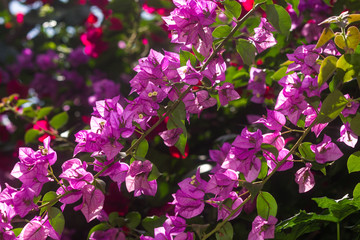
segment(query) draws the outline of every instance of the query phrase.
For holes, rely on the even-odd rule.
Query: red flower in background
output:
[[[22,13],[17,13],[16,16],[16,21],[20,24],[22,24],[24,21],[24,14]]]
[[[246,12],[250,11],[253,7],[254,3],[254,0],[238,0],[238,2],[240,2],[243,8]]]
[[[86,24],[92,25],[96,23],[98,20],[98,18],[92,13],[91,12],[86,20]]]
[[[180,159],[186,159],[188,157],[189,153],[189,148],[188,144],[186,144],[185,149],[184,155],[181,154],[181,153],[175,146],[169,147],[169,150],[172,157]]]
[[[44,130],[55,134],[57,132],[52,128],[51,127],[47,120],[39,120],[34,124],[33,129],[38,130],[41,132],[44,132]],[[52,140],[53,139],[57,138],[53,135],[48,134],[50,133],[45,133],[40,137],[37,139],[41,142],[43,142],[43,140],[49,136],[50,136]]]
[[[81,35],[80,38],[82,42],[85,46],[84,52],[88,55],[95,58],[100,57],[98,56],[108,48],[108,44],[102,40],[102,37],[103,33],[102,28],[89,28],[86,32]]]
[[[10,95],[15,94],[15,93],[19,94],[19,98],[26,98],[28,94],[28,87],[25,85],[21,83],[16,80],[12,80],[7,84],[6,89],[7,87],[7,94]]]
[[[110,17],[110,19],[109,19],[111,24],[109,29],[115,31],[121,31],[123,29],[123,25],[120,19],[119,19],[115,17]]]

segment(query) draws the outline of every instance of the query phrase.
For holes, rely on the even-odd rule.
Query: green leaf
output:
[[[276,201],[272,195],[270,193],[266,192],[260,192],[257,198],[257,203],[256,203],[258,215],[267,220],[270,215],[276,217],[277,211],[277,205]]]
[[[356,172],[360,171],[360,151],[358,151],[350,155],[347,162],[347,166],[349,173]]]
[[[149,175],[148,176],[147,180],[149,181],[156,180],[161,174],[155,164],[153,164],[152,167],[152,169]]]
[[[202,54],[198,52],[194,46],[192,46],[192,50],[194,53],[197,59],[201,62],[202,62],[206,59],[205,58]]]
[[[350,26],[347,31],[346,37],[347,45],[348,48],[352,49],[352,53],[356,48],[360,42],[360,33],[359,29],[355,26]]]
[[[35,129],[30,129],[26,131],[24,138],[26,144],[33,142],[36,142],[36,140],[40,134],[40,131]]]
[[[337,204],[331,206],[330,208],[330,212],[337,218],[339,222],[351,214],[358,211],[358,207],[357,207],[355,202],[351,199],[342,199],[341,201],[337,200]]]
[[[324,28],[320,37],[315,47],[316,48],[314,49],[319,48],[324,45],[331,39],[335,36],[334,33],[331,28]]]
[[[303,210],[300,210],[300,212],[292,217],[281,222],[276,226],[276,231],[283,230],[295,227],[296,226],[303,223],[308,223],[313,224],[318,220],[322,221],[337,222],[337,219],[333,216],[331,214],[323,215],[318,214],[314,213],[307,213]]]
[[[287,71],[288,67],[286,66],[279,68],[271,77],[274,81],[278,81],[285,76],[288,75]]]
[[[112,212],[109,214],[108,221],[109,222],[111,226],[116,227],[121,227],[125,225],[125,219],[122,217],[120,217],[118,212]]]
[[[189,59],[191,64],[194,68],[196,66],[196,62],[197,60],[195,56],[191,53],[187,51],[180,50],[180,65],[182,66],[186,66],[186,65]]]
[[[178,105],[170,116],[170,118],[167,124],[167,129],[182,128],[183,132],[183,133],[187,138],[187,130],[185,124],[186,112],[185,108],[185,104],[182,102],[178,104]]]
[[[315,159],[315,153],[311,150],[310,146],[313,144],[310,142],[305,142],[301,143],[301,144],[298,149],[301,155],[304,159],[314,161]]]
[[[57,196],[56,192],[52,191],[47,192],[45,195],[44,195],[42,200],[43,202],[44,203],[49,202],[56,198]]]
[[[350,123],[350,127],[353,132],[357,135],[360,136],[360,115],[358,112],[355,117],[351,119]]]
[[[222,25],[215,28],[216,29],[212,32],[212,36],[215,38],[223,38],[227,37],[230,33],[232,29],[230,26],[226,25]]]
[[[360,14],[351,14],[347,17],[348,21],[349,24],[355,22],[360,21]]]
[[[290,16],[286,10],[282,7],[278,5],[274,4],[266,6],[266,10],[267,18],[273,27],[279,31],[282,35],[288,36],[290,32],[291,24],[291,20]]]
[[[258,195],[261,190],[263,186],[262,184],[246,182],[244,182],[243,185],[243,187],[247,189],[250,192],[251,196],[251,201]]]
[[[37,115],[37,119],[41,119],[49,114],[53,109],[53,107],[43,107],[45,108],[41,108],[38,112]]]
[[[105,181],[101,180],[103,179],[96,178],[95,181],[95,187],[100,190],[103,194],[106,194],[106,185]]]
[[[195,232],[199,239],[205,234],[207,229],[210,225],[211,224],[191,224],[189,227],[191,228],[193,232]]]
[[[277,160],[278,156],[279,152],[278,153],[277,147],[276,149],[273,145],[264,143],[262,144],[261,145],[261,149],[272,153],[276,158]]]
[[[67,113],[68,112],[64,112],[60,113],[56,115],[51,119],[49,123],[50,123],[50,124],[53,128],[58,129],[64,126],[68,121],[69,117]]]
[[[333,56],[327,56],[323,61],[320,67],[320,70],[318,78],[318,85],[319,87],[325,82],[332,76],[336,69],[337,58]]]
[[[261,163],[261,167],[258,177],[259,179],[263,179],[267,176],[268,172],[268,166],[266,161],[264,160],[262,160]]]
[[[179,139],[174,146],[178,149],[183,156],[185,156],[185,151],[187,139],[188,138],[184,135],[186,134],[181,134],[179,138]]]
[[[229,222],[227,222],[220,230],[220,231],[216,233],[216,239],[219,240],[232,240],[233,238],[234,231],[231,223]]]
[[[22,105],[30,101],[25,99],[24,99],[20,99],[16,102],[16,106],[20,107]]]
[[[96,231],[105,231],[111,228],[111,227],[112,226],[107,223],[103,223],[105,222],[101,223],[100,223],[96,225],[92,228],[90,230],[88,234],[87,240],[88,239],[89,239],[92,233]]]
[[[330,206],[337,203],[336,202],[334,199],[330,199],[326,197],[322,197],[318,198],[312,198],[312,200],[313,200],[317,203],[318,207],[319,207],[324,209],[332,207]]]
[[[16,237],[19,236],[23,228],[15,228],[11,229],[14,233]]]
[[[141,222],[141,216],[139,212],[137,212],[133,211],[133,212],[128,213],[125,218],[126,224],[130,229],[135,229]]]
[[[320,123],[324,123],[329,122],[336,118],[341,112],[345,107],[348,102],[348,101],[344,96],[339,90],[335,89],[334,92],[330,93],[324,100],[321,108],[320,113],[317,118],[318,122]]]
[[[233,17],[237,19],[240,17],[242,9],[241,4],[235,0],[225,0],[223,3],[226,11],[230,12]]]
[[[162,226],[166,219],[166,218],[164,215],[160,217],[156,216],[147,217],[142,220],[142,225],[147,232],[152,236],[154,236],[154,229],[158,227]]]
[[[353,191],[353,198],[357,200],[360,200],[360,183],[358,183],[355,187]]]
[[[358,210],[358,208],[353,200],[348,198],[348,194],[341,199],[338,200],[330,199],[326,197],[317,198],[313,198],[313,200],[317,202],[318,206],[325,209],[329,209],[330,213],[338,220],[335,222],[339,222],[343,220],[344,218]]]
[[[42,200],[43,204],[47,203],[51,201],[57,197],[57,196],[56,192],[52,191],[47,192],[43,197]],[[47,210],[57,202],[54,202],[54,203],[45,208],[42,208],[40,211],[40,215],[46,210]]]
[[[51,225],[58,234],[61,235],[63,231],[65,224],[65,220],[62,211],[57,208],[53,207],[51,207],[48,211],[48,213],[49,221]]]
[[[135,154],[136,157],[145,158],[149,148],[149,145],[146,139],[143,139],[138,145],[136,149]],[[133,142],[134,143],[136,140],[133,141]]]
[[[356,73],[356,72],[354,69],[354,67],[351,61],[352,60],[352,56],[349,54],[343,54],[339,59],[336,64],[337,68],[337,72],[338,70],[339,72],[338,76],[343,78],[343,82],[347,82],[352,80],[354,77]]]
[[[30,118],[34,118],[36,115],[36,113],[32,107],[33,106],[30,106],[23,109],[23,115],[24,115]]]
[[[236,47],[237,51],[240,55],[244,63],[249,66],[252,65],[255,60],[255,56],[256,50],[255,46],[247,40],[243,39],[239,39]]]

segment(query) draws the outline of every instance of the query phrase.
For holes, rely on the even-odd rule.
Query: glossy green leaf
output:
[[[249,182],[244,182],[243,185],[243,187],[247,189],[250,192],[251,196],[251,200],[255,199],[258,195],[261,190],[263,186],[262,184],[253,183]]]
[[[234,231],[231,223],[229,222],[227,222],[216,234],[216,239],[219,240],[232,240],[233,238]]]
[[[137,212],[133,211],[133,212],[128,213],[125,218],[126,224],[129,228],[134,229],[141,223],[141,216],[139,212]]]
[[[13,231],[15,235],[16,236],[20,235],[21,232],[23,228],[14,228],[10,230]]]
[[[230,33],[232,29],[230,26],[226,25],[221,25],[214,29],[213,33],[212,31],[212,36],[216,38],[223,38],[227,37]]]
[[[160,175],[161,177],[161,174],[155,164],[153,164],[152,167],[152,169],[149,175],[148,176],[147,180],[149,181],[156,180]]]
[[[50,124],[53,128],[58,129],[64,126],[68,121],[69,117],[67,113],[68,112],[64,112],[60,113],[56,115],[51,119],[49,123],[50,123]]]
[[[51,225],[58,234],[61,235],[64,229],[65,224],[65,220],[62,212],[60,209],[53,207],[51,207],[48,211],[48,215],[49,221]]]
[[[185,134],[181,134],[179,138],[179,139],[174,146],[178,149],[183,156],[185,156],[185,152],[187,140],[187,136],[186,138]]]
[[[360,42],[360,33],[359,29],[355,26],[350,26],[347,31],[346,38],[347,43],[347,47],[352,49],[354,51]]]
[[[334,33],[331,28],[324,28],[321,35],[320,36],[320,37],[315,47],[316,48],[314,49],[319,48],[324,45],[331,39],[335,36]]]
[[[349,173],[356,172],[360,171],[360,151],[358,151],[350,155],[347,162],[347,166]]]
[[[135,153],[136,158],[145,158],[149,148],[149,145],[146,139],[143,139],[138,145],[136,148]],[[133,139],[132,146],[136,141],[138,139],[135,139],[134,141]]]
[[[310,142],[303,142],[299,147],[298,149],[301,155],[304,159],[314,161],[315,159],[315,153],[311,150],[310,146],[313,144]]]
[[[360,183],[358,183],[355,187],[353,191],[353,198],[359,200],[360,200]]]
[[[350,123],[350,127],[353,132],[357,135],[360,136],[360,113],[357,113],[355,117],[351,119]]]
[[[354,66],[352,63],[352,56],[349,54],[345,54],[341,56],[337,62],[336,67],[337,65],[337,71],[339,71],[338,77],[339,76],[342,78],[343,82],[347,82],[352,80],[354,77],[356,73],[356,69],[355,71]]]
[[[196,62],[197,60],[195,56],[191,53],[187,51],[181,50],[180,51],[180,65],[182,66],[186,66],[186,65],[189,59],[191,64],[194,68],[196,66]]]
[[[337,58],[333,56],[329,56],[325,58],[321,64],[318,79],[318,85],[319,87],[325,82],[332,76],[336,69]]]
[[[100,223],[91,228],[88,234],[87,240],[88,239],[89,239],[92,233],[96,231],[105,231],[111,228],[111,227],[112,226],[107,223],[103,223],[105,222],[101,223]]]
[[[241,5],[238,1],[234,0],[225,0],[223,3],[224,6],[226,11],[230,12],[233,17],[237,19],[240,17],[242,9]]]
[[[288,75],[287,71],[288,67],[286,66],[279,68],[271,77],[274,81],[278,81],[285,76]]]
[[[342,199],[341,201],[337,200],[337,204],[331,206],[330,208],[330,212],[337,218],[339,222],[341,221],[345,218],[353,213],[358,212],[358,207],[357,207],[355,202],[351,199]]]
[[[53,109],[53,107],[43,107],[45,108],[41,108],[38,112],[37,115],[37,119],[41,119],[49,114]]]
[[[355,22],[360,21],[360,14],[351,14],[347,17],[348,21],[349,24]]]
[[[303,210],[300,210],[300,212],[292,217],[285,220],[279,223],[276,227],[277,231],[279,229],[284,230],[290,228],[292,228],[302,223],[308,223],[312,224],[318,220],[322,221],[337,222],[336,218],[330,214],[323,215],[314,213],[307,213]]]
[[[142,220],[142,225],[149,235],[154,236],[154,229],[163,225],[163,224],[166,219],[166,218],[164,215],[160,217],[156,216],[147,217]]]
[[[57,196],[56,192],[52,191],[47,192],[43,197],[42,200],[43,204],[47,203],[51,201],[57,197]],[[41,214],[46,210],[48,209],[56,203],[55,201],[54,203],[45,208],[43,208],[40,210],[40,214]]]
[[[20,107],[22,105],[30,101],[25,99],[24,99],[20,99],[16,102],[16,106]]]
[[[258,177],[259,179],[263,179],[267,176],[268,172],[268,166],[266,161],[264,160],[262,161],[261,162],[261,167]]]
[[[108,221],[109,222],[111,226],[116,227],[121,227],[125,225],[125,219],[122,217],[120,217],[118,212],[112,212],[109,214]]]
[[[267,19],[275,29],[276,29],[282,34],[286,36],[288,36],[290,32],[291,24],[291,20],[290,16],[286,10],[282,7],[279,5],[274,4],[270,5],[267,5],[266,8]]]
[[[273,216],[276,217],[277,211],[277,207],[278,209],[277,203],[275,199],[270,193],[266,192],[260,192],[257,198],[256,206],[257,208],[258,215],[265,219],[268,219],[269,216]]]
[[[178,105],[170,116],[170,118],[167,124],[167,129],[182,128],[184,134],[186,138],[187,136],[187,130],[185,124],[186,112],[185,108],[185,104],[182,102],[178,104]]]
[[[331,214],[337,219],[336,222],[341,222],[344,218],[358,210],[357,206],[356,208],[356,203],[346,195],[344,198],[337,200],[332,199],[325,197],[317,198],[313,198],[313,200],[317,202],[318,206],[325,209],[329,209]]]
[[[26,131],[24,138],[26,144],[34,142],[36,142],[38,137],[39,137],[40,133],[40,131],[35,129],[30,129]]]
[[[324,123],[329,122],[336,118],[341,112],[345,107],[348,102],[348,101],[344,96],[339,90],[335,89],[334,92],[330,93],[325,99],[321,107],[320,113],[317,119],[320,123]]]
[[[346,47],[346,41],[344,37],[344,36],[339,33],[335,33],[335,36],[334,41],[338,48],[339,47],[341,49],[347,48]]]
[[[254,45],[248,41],[244,39],[239,39],[236,47],[237,51],[240,55],[244,63],[249,66],[253,64],[255,60],[255,57],[256,49]]]
[[[263,143],[262,145],[261,143],[261,149],[265,151],[271,152],[277,159],[278,157],[279,151],[274,146],[270,144]]]
[[[34,109],[33,110],[32,106],[28,106],[30,107],[27,107],[23,109],[23,113],[22,114],[30,118],[32,118],[36,117],[36,113]]]
[[[196,57],[200,62],[202,62],[206,59],[205,58],[202,54],[198,52],[196,48],[193,46],[192,45],[192,50]]]
[[[334,199],[330,199],[326,197],[322,197],[318,198],[312,198],[312,200],[313,200],[317,203],[318,207],[323,208],[329,208],[334,204],[336,204],[336,201]]]

